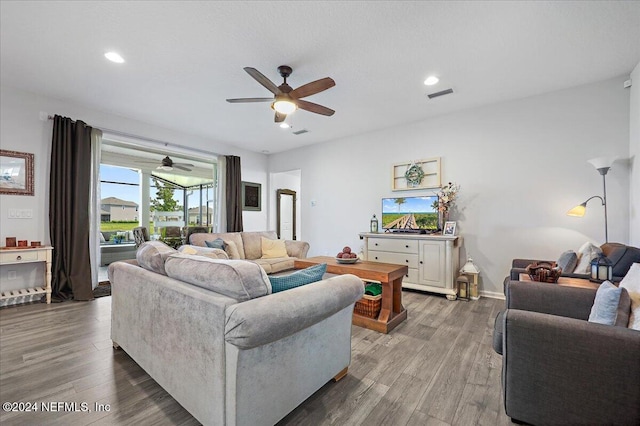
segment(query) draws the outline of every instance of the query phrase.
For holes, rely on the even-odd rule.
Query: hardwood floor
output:
[[[404,290],[403,302],[409,313],[408,320],[387,335],[353,326],[352,361],[347,377],[336,383],[329,382],[281,421],[278,425],[484,425],[510,425],[501,400],[501,357],[493,352],[491,345],[493,321],[504,301],[484,298],[474,302],[451,302],[442,297]],[[49,412],[0,412],[1,425],[119,425],[140,424],[195,425],[200,424],[122,351],[113,351],[110,338],[110,296],[88,302],[68,302],[50,305],[36,304],[0,309],[0,402],[49,403]],[[64,406],[53,402],[75,402],[76,406]]]

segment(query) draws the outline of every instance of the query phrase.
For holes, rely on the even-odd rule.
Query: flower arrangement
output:
[[[444,185],[441,189],[437,194],[438,200],[433,203],[432,207],[438,211],[442,216],[447,217],[450,210],[456,198],[458,192],[460,188],[460,185],[450,182],[448,184]]]

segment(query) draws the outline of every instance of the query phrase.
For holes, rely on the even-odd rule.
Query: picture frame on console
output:
[[[34,171],[33,167],[34,161],[34,154],[7,150],[0,150],[0,194],[21,195],[25,195],[34,196]]]
[[[443,235],[454,236],[456,231],[456,222],[454,221],[448,221],[444,223]]]

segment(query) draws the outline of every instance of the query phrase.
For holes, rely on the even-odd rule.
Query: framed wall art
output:
[[[261,211],[261,183],[255,183],[242,181],[242,210],[247,211]]]
[[[440,188],[441,184],[441,172],[440,157],[417,160],[411,162],[394,164],[392,168],[392,191],[411,190],[434,188]]]
[[[21,195],[34,195],[33,167],[34,161],[34,154],[14,151],[0,150],[0,194]]]

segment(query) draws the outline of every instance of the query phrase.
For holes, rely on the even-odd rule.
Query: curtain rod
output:
[[[118,136],[135,139],[163,146],[164,147],[174,147],[184,149],[195,153],[199,153],[204,154],[210,156],[216,156],[221,155],[216,153],[195,148],[187,147],[155,139],[140,136],[123,132],[116,130],[100,127],[90,126],[92,127],[102,131],[102,132],[107,133]],[[53,120],[54,116],[48,114],[47,119],[49,120]],[[77,121],[73,120],[71,121],[75,123]]]

